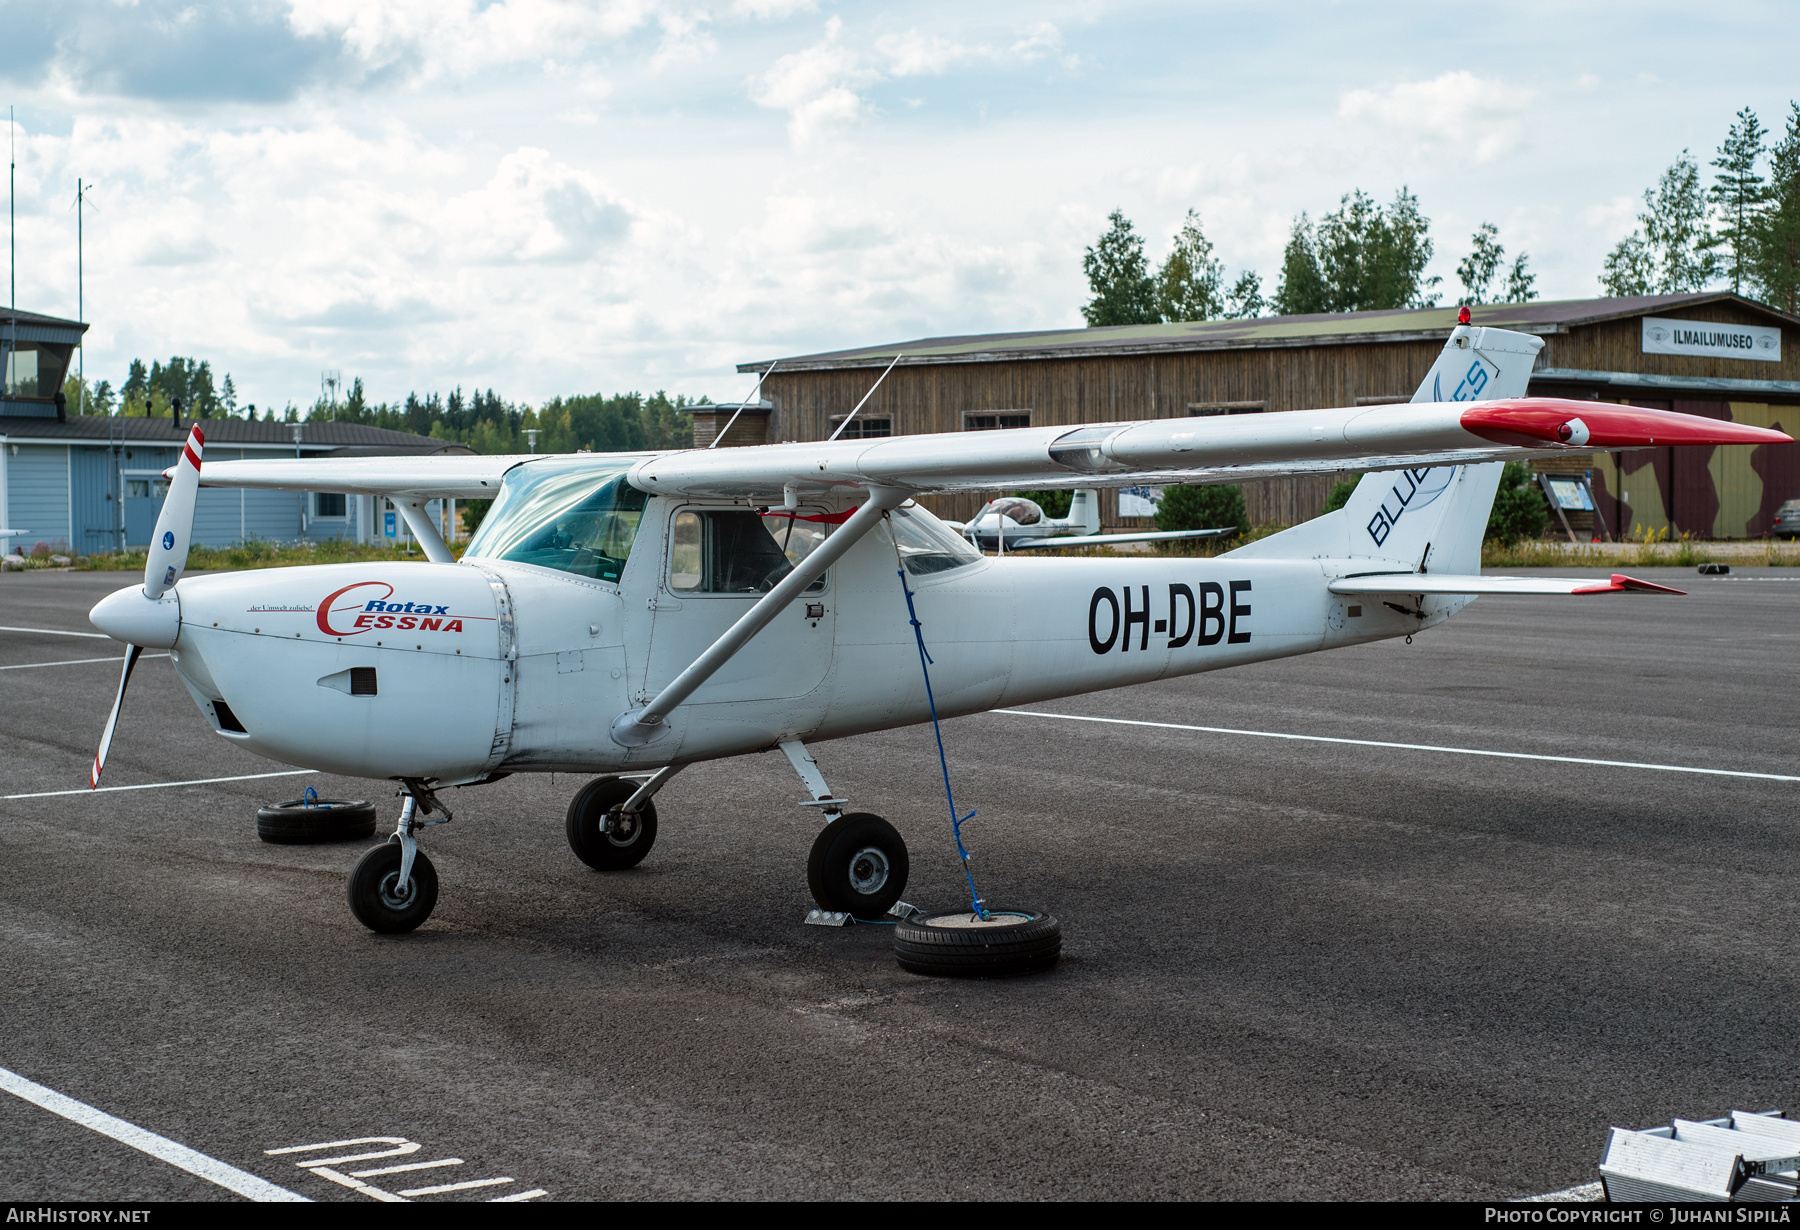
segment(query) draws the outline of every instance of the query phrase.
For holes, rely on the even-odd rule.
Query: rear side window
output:
[[[676,594],[760,595],[768,592],[824,541],[830,527],[822,522],[804,520],[805,510],[798,516],[765,515],[745,510],[680,510],[671,528],[669,589]],[[823,592],[825,583],[823,577],[807,588],[806,593]]]

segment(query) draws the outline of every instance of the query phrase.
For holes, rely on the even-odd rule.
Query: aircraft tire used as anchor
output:
[[[597,870],[612,871],[629,869],[643,860],[653,846],[657,831],[657,814],[652,800],[645,800],[634,815],[624,813],[623,806],[639,788],[638,783],[619,777],[602,777],[588,784],[571,800],[566,817],[566,835],[572,850],[581,861]]]
[[[439,887],[435,869],[423,851],[416,852],[408,882],[404,887],[398,883],[402,857],[398,837],[391,837],[388,842],[370,849],[358,862],[349,879],[347,893],[352,914],[367,928],[380,934],[401,934],[414,930],[428,918],[435,907]]]
[[[880,920],[900,898],[905,888],[910,868],[906,845],[897,830],[882,817],[868,813],[848,813],[830,822],[815,840],[808,859],[808,882],[814,899],[823,910],[846,913],[861,920]]]
[[[377,821],[376,809],[365,800],[298,799],[261,808],[257,814],[257,835],[263,842],[279,844],[314,844],[367,839],[373,835]]]
[[[1037,912],[990,908],[985,918],[968,909],[916,915],[897,924],[894,938],[897,963],[910,972],[933,976],[972,977],[1004,977],[1041,972],[1052,968],[1060,959],[1061,941],[1060,923],[1050,915]]]

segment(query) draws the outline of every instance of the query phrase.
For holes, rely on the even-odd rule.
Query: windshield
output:
[[[894,509],[890,516],[890,524],[905,569],[916,576],[945,571],[980,561],[983,557],[979,551],[929,512],[910,502]]]
[[[499,496],[463,557],[501,559],[549,568],[597,580],[617,582],[626,563],[648,496],[627,483],[624,476],[629,464],[597,465],[587,459],[571,459],[523,464],[507,473]]]

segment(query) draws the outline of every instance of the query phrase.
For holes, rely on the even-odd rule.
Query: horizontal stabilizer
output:
[[[1165,541],[1210,538],[1237,533],[1237,526],[1220,528],[1182,531],[1166,531],[1057,537],[1026,540],[1008,546],[1008,552],[1031,549],[1109,546],[1123,543]]]
[[[1577,595],[1631,592],[1682,594],[1687,592],[1615,573],[1608,580],[1502,576],[1401,573],[1385,573],[1339,578],[1328,583],[1329,592],[1341,595],[1434,594],[1457,595],[1506,594],[1558,594]]]

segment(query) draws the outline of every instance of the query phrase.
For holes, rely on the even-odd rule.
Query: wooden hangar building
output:
[[[844,433],[848,438],[1366,405],[1409,400],[1457,322],[1452,307],[935,338],[774,360],[759,403],[746,409],[722,445],[827,438],[898,353],[898,364]],[[1629,403],[1790,430],[1800,427],[1800,319],[1729,292],[1490,305],[1472,308],[1473,323],[1532,333],[1546,340],[1529,388],[1530,394]],[[1651,450],[1554,459],[1551,469],[1591,472],[1593,489],[1608,531],[1686,533],[1706,539],[1763,535],[1781,501],[1800,496],[1800,444],[1742,449]],[[1253,523],[1296,523],[1316,515],[1336,477],[1325,475],[1245,483],[1246,508]],[[696,443],[705,445],[730,417],[731,409],[695,415]],[[1101,512],[1108,526],[1139,527],[1148,519],[1120,516],[1116,492],[1105,492]],[[940,511],[967,518],[981,501],[973,496],[942,500]],[[739,372],[764,373],[772,361],[740,364]]]

